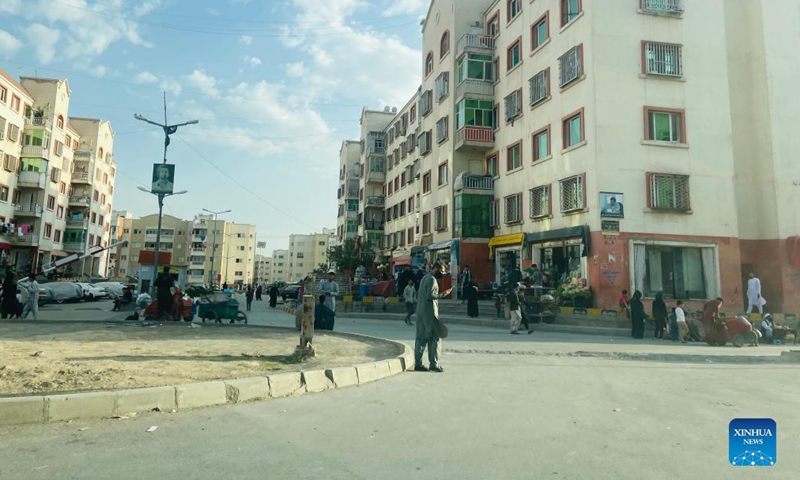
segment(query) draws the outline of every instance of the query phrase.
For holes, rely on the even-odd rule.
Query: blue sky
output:
[[[342,139],[358,139],[361,107],[403,106],[418,86],[421,66],[419,20],[428,7],[428,0],[0,0],[0,66],[14,76],[68,77],[72,91],[71,115],[110,119],[116,132],[115,153],[118,169],[114,209],[131,210],[138,216],[156,212],[155,199],[135,187],[149,184],[150,166],[162,157],[162,136],[132,117],[136,112],[156,121],[163,121],[162,90],[167,92],[170,124],[198,118],[201,124],[182,128],[170,146],[169,161],[176,164],[176,190],[189,190],[189,194],[168,199],[165,213],[189,219],[203,208],[234,211],[225,219],[255,225],[268,250],[288,247],[288,235],[335,227],[338,154]]]

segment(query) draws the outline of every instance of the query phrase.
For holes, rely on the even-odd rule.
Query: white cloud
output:
[[[217,88],[217,80],[212,76],[206,74],[204,70],[195,70],[185,78],[191,84],[198,88],[203,94],[215,97],[219,95],[219,91]]]
[[[163,79],[159,85],[160,89],[173,94],[179,97],[182,91],[182,85],[177,81],[173,79]]]
[[[59,30],[49,28],[39,23],[36,23],[29,26],[26,31],[29,40],[31,44],[35,45],[37,57],[41,63],[46,64],[50,62],[55,57],[56,47],[59,41],[61,34]]]
[[[4,13],[13,14],[20,13],[22,5],[22,0],[3,0],[0,4],[0,13]]]
[[[287,75],[294,78],[303,77],[308,74],[308,70],[305,66],[303,62],[295,62],[286,65],[286,69]]]
[[[163,0],[146,0],[139,6],[134,8],[134,14],[138,17],[144,16],[161,6]]]
[[[262,64],[262,62],[259,58],[250,56],[246,54],[243,58],[244,62],[248,64],[252,67],[254,68]]]
[[[241,36],[239,40],[240,42],[241,43],[245,45],[251,45],[253,40],[253,37],[248,35],[243,35],[245,36]]]
[[[429,4],[429,0],[395,0],[393,4],[382,13],[383,18],[384,17],[413,14],[425,12]]]
[[[136,75],[135,75],[133,79],[135,83],[140,84],[156,84],[158,81],[158,77],[155,75],[147,71],[144,71]]]
[[[23,42],[4,30],[0,29],[0,55],[10,56],[14,54],[24,45]]]

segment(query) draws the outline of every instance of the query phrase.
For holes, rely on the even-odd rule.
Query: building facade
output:
[[[262,255],[257,254],[255,258],[254,273],[253,283],[257,284],[266,284],[271,282],[272,258]]]
[[[290,272],[289,267],[289,250],[274,250],[272,254],[272,260],[270,277],[272,282],[278,282],[289,283]]]
[[[252,282],[254,275],[256,251],[256,226],[247,224],[225,223],[225,238],[222,245],[223,256],[222,270],[222,282],[240,288]]]
[[[316,270],[320,268],[328,269],[328,254],[332,233],[333,232],[329,231],[324,233],[318,233],[307,235],[291,235],[288,259],[289,264],[288,269],[288,283],[297,282],[312,274]]]
[[[387,148],[384,215],[369,220],[385,223],[384,259],[408,247],[427,261],[442,260],[450,264],[453,276],[468,263],[480,285],[503,281],[511,269],[539,265],[553,287],[583,278],[591,288],[590,306],[614,309],[622,289],[694,301],[694,306],[721,295],[734,311],[742,305],[745,275],[754,270],[761,278],[772,311],[800,311],[799,165],[789,159],[797,141],[787,132],[798,123],[790,87],[796,71],[800,32],[787,26],[800,15],[790,0],[775,1],[605,0],[601,3],[575,0],[459,0],[434,0],[423,23],[422,84],[415,100],[394,116],[384,131]],[[409,127],[417,120],[416,150],[419,180],[409,185],[403,178],[410,141],[403,127],[407,115]],[[412,197],[419,216],[408,209]],[[414,241],[407,235],[413,223]],[[362,133],[368,151],[370,138]]]
[[[361,143],[357,141],[347,141],[342,142],[340,151],[339,187],[337,194],[338,202],[337,225],[337,238],[341,245],[347,240],[352,240],[358,238],[359,194],[361,173],[359,162],[361,151]]]

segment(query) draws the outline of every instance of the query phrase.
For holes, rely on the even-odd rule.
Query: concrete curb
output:
[[[272,375],[171,386],[123,390],[0,398],[0,426],[49,423],[78,420],[90,420],[128,416],[154,411],[173,412],[226,404],[234,404],[297,396],[370,383],[413,369],[413,350],[406,344],[362,335],[340,334],[348,337],[386,341],[403,347],[404,353],[396,357],[350,367],[335,367],[326,369],[281,373]]]

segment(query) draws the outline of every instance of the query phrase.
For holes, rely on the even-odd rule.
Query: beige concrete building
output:
[[[328,232],[306,235],[291,235],[288,259],[289,264],[287,282],[296,282],[312,274],[315,269],[322,268],[327,269],[329,264],[328,259],[328,253],[332,232]]]
[[[254,279],[256,240],[256,226],[245,224],[225,223],[225,236],[222,246],[223,255],[221,268],[222,282],[239,287],[251,283]]]
[[[254,273],[253,283],[262,285],[271,282],[272,261],[272,257],[269,257],[257,254],[255,258]]]
[[[341,243],[358,237],[359,195],[361,172],[359,163],[361,151],[361,143],[357,141],[344,141],[340,149],[339,189],[337,193],[338,203],[337,226],[337,239]]]
[[[125,221],[133,218],[133,213],[128,211],[112,211],[111,224],[109,232],[109,243],[112,244],[123,240],[123,234]],[[108,278],[120,278],[119,271],[119,252],[120,248],[115,248],[109,251],[108,270]]]
[[[117,278],[123,281],[134,282],[138,280],[149,283],[153,280],[149,278],[141,278],[142,270],[142,263],[146,257],[151,266],[155,255],[158,220],[158,215],[154,214],[139,218],[126,217],[121,219],[122,227],[122,239],[128,242],[117,249]],[[192,222],[163,214],[159,261],[160,266],[171,266],[180,269],[188,269],[190,265]],[[191,283],[191,279],[187,279],[187,283]],[[146,286],[141,291],[147,291]]]
[[[383,213],[385,206],[384,188],[386,183],[387,147],[387,135],[385,131],[396,114],[396,108],[393,113],[390,107],[386,107],[384,111],[362,110],[361,119],[361,144],[359,191],[358,236],[367,241],[375,248],[380,248],[383,242],[384,232],[384,218]]]
[[[289,250],[274,250],[272,254],[272,260],[270,278],[271,282],[280,282],[289,283],[290,272],[289,267]]]

